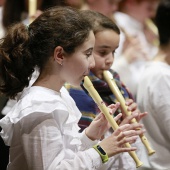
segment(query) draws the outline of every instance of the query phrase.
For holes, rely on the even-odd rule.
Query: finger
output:
[[[113,115],[120,106],[120,103],[119,102],[115,104],[112,104],[108,106],[110,114]]]
[[[118,141],[119,141],[127,137],[135,136],[137,133],[135,130],[126,130],[128,131],[124,131],[120,133],[117,137]]]
[[[116,108],[117,109],[120,105],[120,103],[118,101],[116,104],[112,104],[107,107],[112,109]]]
[[[137,150],[137,148],[135,147],[127,147],[126,146],[119,148],[119,152],[118,150],[119,154],[121,152],[128,152]]]
[[[139,115],[138,112],[132,112],[134,113],[130,115],[125,117],[121,123],[121,125],[125,124],[129,124],[132,120],[133,119],[135,118],[135,120],[138,116]]]
[[[127,106],[131,105],[134,101],[131,99],[126,99],[125,103]]]
[[[143,124],[137,123],[131,123],[133,124],[129,124],[131,125],[129,126],[124,130],[137,130],[138,128],[138,130],[143,128],[144,127]]]
[[[138,136],[132,136],[130,137],[122,138],[118,143],[119,146],[121,147],[125,145],[127,143],[133,143],[137,140]]]
[[[143,134],[147,131],[144,129],[139,129],[141,130],[136,130],[136,135],[138,135],[138,136]]]
[[[106,119],[104,115],[102,114],[104,113],[99,113],[101,114],[97,115],[93,121],[98,122],[102,122],[100,121],[105,122]]]
[[[130,124],[125,124],[121,126],[116,129],[113,133],[113,135],[118,136],[121,132],[127,130],[125,129],[129,128]]]
[[[142,112],[144,113],[140,113],[138,117],[136,118],[138,122],[144,117],[149,114],[147,113],[149,112]]]
[[[137,104],[136,103],[132,103],[132,104],[128,106],[127,110],[129,111],[133,111],[137,110]]]
[[[122,113],[119,113],[118,115],[114,117],[114,119],[117,123],[118,119],[119,121],[122,116]]]

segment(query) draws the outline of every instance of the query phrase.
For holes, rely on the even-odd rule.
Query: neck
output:
[[[56,71],[54,72],[52,68],[51,69],[47,69],[42,71],[37,79],[33,85],[34,86],[40,86],[45,87],[52,90],[59,92],[62,87],[63,86],[65,82],[64,81],[61,77],[62,77],[59,73],[59,72],[60,71]],[[58,72],[58,74],[55,73],[57,72]]]
[[[127,7],[122,8],[121,12],[125,13],[126,14],[136,20],[141,23],[144,23],[145,21],[145,20],[140,14],[138,10],[134,7],[132,7],[128,5]]]
[[[40,76],[35,82],[33,85],[34,86],[40,86],[53,90],[57,92],[59,92],[62,87],[64,84],[60,82],[57,82],[56,79],[54,79],[50,77],[41,77],[41,74]]]
[[[155,58],[154,57],[154,61],[160,61],[168,64],[169,66],[170,64],[170,44],[166,46],[160,46],[159,50]]]

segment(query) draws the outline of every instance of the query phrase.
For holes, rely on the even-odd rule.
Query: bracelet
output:
[[[108,160],[109,159],[107,153],[103,150],[99,144],[95,145],[93,147],[99,154],[101,158],[103,163],[106,163]]]

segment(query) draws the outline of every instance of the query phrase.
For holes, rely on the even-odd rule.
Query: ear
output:
[[[62,47],[61,46],[57,46],[54,50],[54,57],[53,55],[54,61],[57,61],[58,63],[58,64],[62,65],[64,57],[64,51]]]

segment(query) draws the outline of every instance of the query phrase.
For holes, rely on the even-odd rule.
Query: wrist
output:
[[[99,144],[95,145],[93,147],[99,154],[101,158],[103,163],[106,163],[109,159],[108,155],[107,154]]]
[[[93,137],[89,135],[88,131],[89,127],[88,126],[85,130],[85,134],[89,139],[93,141],[97,140],[96,137],[95,139],[93,135]]]

